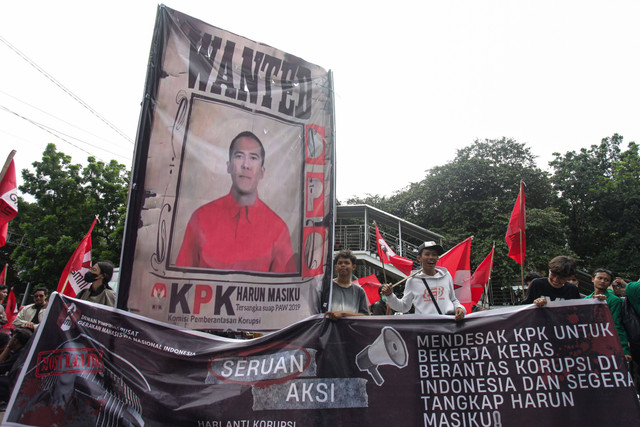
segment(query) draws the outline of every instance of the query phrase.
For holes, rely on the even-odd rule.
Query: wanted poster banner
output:
[[[45,320],[40,324],[11,398],[3,425],[110,426],[120,425],[153,426],[168,425],[222,427],[244,426],[269,427],[362,425],[445,426],[637,425],[640,420],[640,408],[608,307],[598,300],[552,302],[542,309],[534,306],[509,308],[470,314],[459,324],[450,316],[413,315],[346,318],[335,322],[317,315],[255,340],[231,340],[173,326],[122,311],[53,294]]]
[[[153,38],[144,99],[136,145],[121,265],[118,307],[165,322],[194,329],[267,331],[280,328],[318,312],[319,292],[324,275],[331,275],[331,249],[334,200],[334,144],[332,87],[330,73],[295,56],[220,29],[160,5]]]

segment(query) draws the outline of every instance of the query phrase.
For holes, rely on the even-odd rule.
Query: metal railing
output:
[[[369,252],[374,255],[377,255],[377,250],[375,228],[368,227],[368,238],[365,240],[365,233],[367,228],[363,225],[336,225],[335,230],[335,250],[347,249],[354,251],[364,251]],[[395,253],[416,262],[417,246],[405,240],[400,240],[398,236],[381,231],[381,236],[389,246],[393,249]]]

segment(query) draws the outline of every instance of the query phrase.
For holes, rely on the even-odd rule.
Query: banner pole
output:
[[[521,260],[521,264],[520,262],[521,268],[521,284],[522,296],[522,300],[524,300],[525,296],[524,291],[525,293],[524,286],[524,252],[522,249],[522,230],[520,230],[519,235],[520,240]]]
[[[521,269],[521,281],[522,301],[525,297],[524,290],[524,268],[525,250],[523,247],[523,236],[524,230],[520,229],[519,232],[520,247],[521,263],[520,261]],[[524,212],[524,226],[526,230],[526,211],[524,211],[523,200],[524,198],[524,185],[525,187],[524,181],[521,180],[520,187],[519,201],[520,205],[519,209],[521,216]]]

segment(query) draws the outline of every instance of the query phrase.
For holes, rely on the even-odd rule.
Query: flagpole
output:
[[[25,292],[23,296],[22,302],[21,306],[27,305],[27,300],[29,295],[31,291],[32,286],[30,282],[28,282],[26,287]],[[16,299],[16,303],[17,305],[17,301]]]
[[[378,253],[379,258],[382,265],[383,279],[383,280],[386,284],[387,280],[386,275],[385,264],[382,255],[381,255]],[[376,248],[377,250],[380,246],[379,245],[378,238],[376,235]],[[379,232],[376,221],[374,219],[373,223],[376,228],[376,231]]]
[[[524,252],[522,249],[522,230],[520,230],[519,235],[520,240],[521,260],[521,264],[520,262],[521,268],[521,283],[522,299],[523,301],[525,297],[524,290]]]
[[[521,264],[521,281],[522,301],[525,297],[524,290],[524,265],[525,251],[523,248],[523,231],[521,228],[519,231],[520,248],[521,260],[520,266]],[[519,197],[519,202],[520,204],[519,209],[522,214],[523,210],[524,186],[524,181],[521,180],[520,189],[520,193],[522,193],[522,197]],[[524,217],[525,226],[526,228],[526,212]]]
[[[466,240],[471,239],[472,242],[474,238],[474,236],[473,235],[468,238],[464,240],[457,245],[445,252],[441,255],[438,257],[441,258],[445,256],[459,245],[465,242]]]
[[[491,281],[490,278],[486,285],[488,285],[483,295],[483,307],[486,309],[489,305],[489,301],[491,290]]]
[[[69,278],[67,276],[67,278],[64,285],[62,289],[59,293],[64,295],[64,293],[66,289],[69,282]]]
[[[493,243],[491,254],[490,271],[489,278],[487,283],[488,287],[488,291],[487,292],[487,287],[485,284],[485,290],[484,294],[485,298],[484,304],[485,302],[485,309],[489,304],[488,299],[489,295],[487,294],[491,294],[492,288],[491,274],[493,271],[494,262],[495,254],[495,240]]]
[[[10,164],[14,157],[16,153],[16,150],[12,150],[8,156],[6,161],[0,173],[0,182],[2,181],[8,169]]]
[[[391,288],[393,288],[398,285],[413,277],[422,271],[422,268],[417,270],[410,275],[404,278],[392,285],[391,284]]]

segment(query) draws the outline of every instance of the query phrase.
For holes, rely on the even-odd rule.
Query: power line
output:
[[[99,139],[103,141],[111,143],[111,141],[103,137],[92,132],[75,125],[74,123],[69,122],[46,111],[31,104],[4,91],[0,90],[0,93],[5,95],[23,104],[48,116],[65,124],[74,128],[91,136]],[[81,140],[77,138],[73,139]]]
[[[119,154],[110,151],[98,146],[96,146],[87,142],[74,137],[70,136],[41,124],[18,113],[4,106],[0,105],[0,109],[8,112],[28,122],[72,146],[106,163],[107,162],[94,154],[60,136],[63,135],[77,140],[85,144],[113,155],[124,159],[128,159],[127,158]]]
[[[134,141],[130,138],[122,131],[103,117],[85,102],[68,89],[29,58],[1,36],[0,35],[0,40],[18,55],[57,86],[79,103],[108,126],[124,138],[131,143]]]

